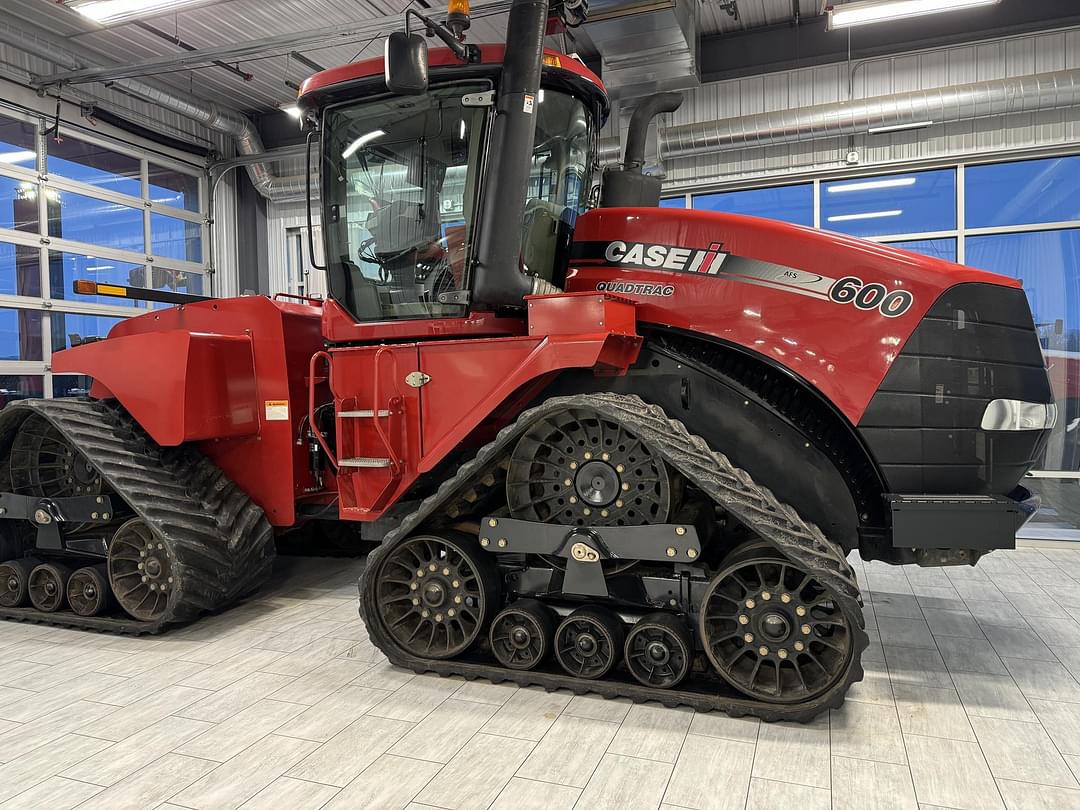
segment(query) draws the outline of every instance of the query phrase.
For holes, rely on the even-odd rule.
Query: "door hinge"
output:
[[[489,107],[494,105],[495,101],[495,91],[486,91],[484,92],[472,93],[464,95],[461,100],[462,106],[467,107]]]
[[[408,374],[405,379],[406,384],[414,388],[420,388],[431,381],[431,376],[419,371],[415,371]]]
[[[438,295],[438,303],[446,305],[466,305],[470,303],[470,291],[466,290],[453,291],[443,292]]]

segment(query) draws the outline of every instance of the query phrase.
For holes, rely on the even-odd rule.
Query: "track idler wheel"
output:
[[[41,563],[30,572],[28,586],[30,600],[34,607],[40,611],[48,613],[56,612],[64,606],[66,595],[66,587],[71,574],[71,569],[63,564],[53,563]]]
[[[29,578],[32,571],[41,561],[31,558],[8,560],[0,566],[0,607],[8,608],[23,607],[29,602]]]
[[[143,519],[135,518],[123,524],[110,541],[107,560],[108,580],[116,600],[129,615],[140,621],[153,621],[162,617],[168,608],[170,600],[179,585],[175,569],[176,561],[167,544],[158,539]]]
[[[599,679],[608,674],[618,661],[623,649],[625,631],[621,620],[610,611],[600,608],[579,608],[564,619],[557,628],[555,635],[555,652],[557,660],[564,670],[576,677],[587,679]]]
[[[518,670],[531,670],[543,662],[550,653],[555,630],[555,618],[552,610],[542,603],[533,599],[521,599],[506,608],[494,618],[489,635],[489,639],[494,657],[505,667]]]
[[[719,675],[742,693],[769,703],[803,703],[815,700],[845,680],[853,663],[853,617],[846,616],[839,603],[819,581],[773,551],[758,550],[749,556],[737,549],[729,556],[727,565],[711,580],[701,602],[699,632],[706,655]]]
[[[647,686],[664,689],[671,688],[680,683],[690,671],[693,655],[692,639],[685,623],[675,616],[659,612],[644,616],[634,625],[626,639],[624,653],[627,668],[638,681]]]
[[[484,634],[496,609],[498,594],[498,578],[493,559],[481,550],[476,540],[458,532],[447,532],[446,536],[416,535],[399,540],[383,554],[375,579],[375,603],[376,617],[383,629],[401,649],[416,657],[430,659],[447,659],[463,654]]]
[[[108,565],[102,564],[82,568],[75,571],[68,580],[67,591],[68,604],[76,615],[89,617],[100,615],[111,605],[111,594],[108,578]]]

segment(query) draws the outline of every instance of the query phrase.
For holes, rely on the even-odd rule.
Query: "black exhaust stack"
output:
[[[659,205],[662,183],[660,179],[643,174],[648,130],[653,119],[659,114],[675,112],[683,103],[683,94],[674,92],[666,92],[654,95],[641,102],[632,115],[628,128],[624,160],[621,167],[605,169],[602,182],[601,207],[655,207]]]
[[[558,291],[546,281],[523,274],[521,264],[522,224],[526,205],[542,66],[543,47],[549,11],[549,0],[513,0],[509,14],[505,54],[489,148],[490,159],[481,213],[472,296],[474,303],[494,307],[521,307],[525,295]]]

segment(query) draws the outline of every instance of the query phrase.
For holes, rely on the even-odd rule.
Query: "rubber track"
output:
[[[720,710],[734,716],[755,716],[767,721],[805,722],[831,708],[839,708],[849,687],[863,678],[861,655],[868,643],[858,585],[841,547],[825,538],[819,528],[803,520],[793,508],[778,501],[768,489],[755,483],[747,472],[734,466],[724,455],[711,449],[701,437],[691,435],[681,422],[669,418],[662,409],[632,395],[601,393],[553,398],[525,412],[423,502],[373,551],[359,583],[361,612],[372,641],[396,665],[420,672],[513,682],[523,686],[538,686],[551,690],[565,688],[579,694],[590,692],[611,698],[624,697],[636,702],[655,701],[667,706],[686,705],[701,711]],[[665,690],[617,680],[591,681],[564,674],[534,670],[525,672],[460,660],[443,661],[420,658],[404,652],[385,635],[376,616],[371,615],[376,589],[369,579],[375,575],[382,557],[397,538],[405,536],[446,507],[474,500],[477,483],[507,459],[516,441],[534,422],[552,413],[569,408],[588,409],[623,423],[703,492],[786,557],[817,578],[831,592],[851,625],[853,653],[847,677],[814,701],[791,705],[763,703],[734,693],[704,693],[682,689]]]
[[[16,401],[0,412],[0,437],[15,429],[34,414],[47,419],[78,449],[131,509],[148,524],[155,536],[171,550],[179,586],[172,593],[165,613],[156,621],[144,622],[122,615],[114,617],[80,617],[68,611],[46,614],[31,608],[0,609],[0,618],[124,634],[158,633],[172,624],[190,621],[203,613],[221,610],[262,585],[270,576],[275,552],[273,531],[262,510],[215,465],[192,447],[160,448],[119,405],[96,401],[56,399]]]

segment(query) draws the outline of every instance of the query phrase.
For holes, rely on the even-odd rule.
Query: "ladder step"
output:
[[[370,410],[349,410],[339,412],[337,416],[344,418],[372,418],[376,416],[376,411]],[[377,416],[381,418],[389,417],[391,415],[389,410],[378,410]]]
[[[359,458],[349,458],[338,460],[339,467],[362,468],[386,468],[391,466],[391,459],[385,458],[357,457]]]

